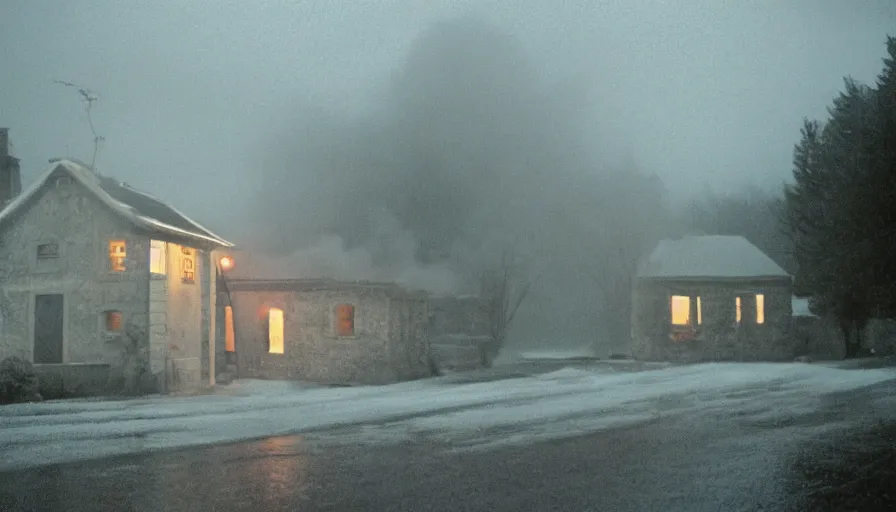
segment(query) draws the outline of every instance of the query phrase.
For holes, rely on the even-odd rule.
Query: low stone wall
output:
[[[168,376],[170,376],[167,388],[168,392],[184,392],[193,391],[203,387],[202,372],[202,364],[199,358],[177,358],[169,360]]]
[[[837,360],[845,358],[845,347],[841,333],[833,322],[816,317],[805,316],[803,317],[794,317],[793,320],[791,333],[800,355],[810,356],[814,360]]]
[[[108,387],[110,372],[110,365],[106,364],[36,364],[34,369],[39,381],[39,391],[44,399],[51,399],[95,396],[108,394],[112,391]]]
[[[446,370],[472,370],[484,367],[483,358],[491,355],[489,351],[493,342],[491,336],[471,336],[460,334],[443,334],[432,338],[432,357],[438,368]]]

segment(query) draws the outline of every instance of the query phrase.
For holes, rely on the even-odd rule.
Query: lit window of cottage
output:
[[[671,296],[671,321],[673,326],[687,326],[691,325],[691,299],[687,296]]]
[[[756,306],[756,324],[765,324],[765,307],[764,294],[756,294],[755,298]]]
[[[233,320],[233,314],[232,307],[228,305],[224,308],[225,314],[225,348],[226,352],[235,352],[235,336]]]
[[[195,253],[191,248],[182,247],[182,281],[185,283],[195,283]]]
[[[735,305],[736,309],[736,322],[737,324],[741,324],[742,320],[742,302],[741,297],[736,297]]]
[[[276,354],[284,354],[284,323],[283,310],[276,308],[270,308],[268,316],[268,337],[269,353]]]
[[[107,311],[104,313],[105,319],[105,329],[107,332],[114,333],[121,332],[123,325],[123,316],[122,312],[118,311]]]
[[[355,312],[354,306],[347,304],[340,304],[336,309],[335,329],[337,336],[344,337],[350,337],[355,335],[355,320],[354,316]]]
[[[117,272],[121,272],[126,270],[125,261],[126,263],[126,242],[123,240],[113,240],[109,242],[109,250],[110,270]]]
[[[167,243],[159,240],[150,240],[150,272],[154,274],[163,275],[167,274]]]

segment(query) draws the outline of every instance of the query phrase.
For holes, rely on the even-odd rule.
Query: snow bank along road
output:
[[[70,401],[0,407],[0,471],[120,454],[233,441],[312,431],[325,442],[392,443],[429,436],[462,450],[486,449],[499,445],[576,436],[618,426],[632,425],[670,416],[686,415],[692,419],[733,414],[769,421],[819,411],[827,394],[853,390],[896,378],[896,370],[889,368],[862,370],[811,364],[772,364],[721,363],[668,368],[638,372],[615,372],[610,369],[562,369],[548,374],[463,385],[443,378],[379,387],[339,388],[302,388],[287,382],[241,381],[225,389],[226,393],[192,397],[159,397],[121,401]]]

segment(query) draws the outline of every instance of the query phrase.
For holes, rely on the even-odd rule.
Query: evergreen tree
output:
[[[888,38],[888,58],[875,90],[846,78],[844,91],[834,100],[826,124],[806,120],[802,132],[802,137],[794,152],[794,184],[785,188],[787,220],[798,266],[796,285],[798,293],[812,294],[814,308],[818,313],[830,315],[837,319],[843,331],[847,357],[857,356],[868,320],[875,314],[893,314],[896,310],[896,264],[891,261],[896,245],[896,144],[893,138],[896,130],[896,39]]]

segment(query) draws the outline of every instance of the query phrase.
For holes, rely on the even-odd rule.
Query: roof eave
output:
[[[135,217],[138,221],[137,225],[147,230],[161,232],[167,234],[199,241],[217,248],[232,248],[235,244],[222,239],[201,234],[178,228],[149,217],[139,215]]]
[[[636,279],[646,281],[669,281],[682,282],[686,281],[701,282],[745,282],[768,281],[792,281],[792,276],[788,275],[761,275],[759,276],[638,276]]]

